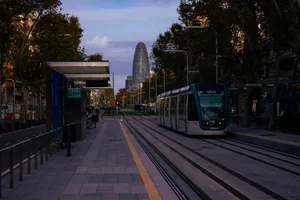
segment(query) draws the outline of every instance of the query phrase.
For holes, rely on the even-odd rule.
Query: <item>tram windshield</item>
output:
[[[202,116],[202,120],[206,121],[215,120],[220,120],[224,119],[224,96],[222,95],[199,95],[200,99],[200,104]]]

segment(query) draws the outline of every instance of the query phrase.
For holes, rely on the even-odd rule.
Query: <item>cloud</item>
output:
[[[84,44],[89,45],[94,45],[104,47],[106,47],[109,41],[108,37],[106,36],[95,36],[90,39],[92,40],[86,40],[84,43]]]
[[[118,41],[110,41],[108,37],[106,36],[93,36],[91,39],[84,42],[84,46],[85,46],[88,54],[94,53],[97,52],[103,53],[104,57],[104,59],[108,59],[122,61],[132,61],[134,53],[134,51],[138,42],[144,42],[147,48],[148,54],[151,50],[151,46],[153,42],[153,41],[146,40],[148,41],[136,41],[132,40]]]
[[[141,21],[174,19],[177,15],[176,10],[180,2],[165,4],[160,4],[146,5],[137,7],[117,8],[104,8],[106,9],[96,7],[92,8],[75,8],[71,10],[65,10],[65,12],[76,15],[80,18],[81,21],[85,21],[89,20],[96,21],[102,20],[103,21],[113,21],[120,20]]]

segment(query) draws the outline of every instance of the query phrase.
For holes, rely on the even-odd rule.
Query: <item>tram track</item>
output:
[[[227,139],[227,141],[229,141],[235,144],[244,145],[248,148],[253,148],[262,150],[270,153],[274,153],[285,157],[288,158],[294,159],[296,160],[300,160],[300,156],[299,156],[295,154],[286,153],[278,150],[267,147],[260,145],[247,142],[234,139]]]
[[[236,141],[232,142],[228,142],[222,139],[218,139],[212,140],[202,139],[201,141],[214,145],[227,150],[238,154],[263,163],[290,173],[295,175],[300,176],[300,159],[295,156],[289,156],[285,153],[276,151],[277,150],[270,150],[272,149],[267,150],[263,149],[267,152],[261,152],[256,149],[240,146],[242,145],[235,144]],[[267,158],[256,158],[260,156],[264,156],[271,159],[281,162],[280,165],[276,164],[264,160],[262,160]],[[245,152],[241,152],[241,150],[244,151],[248,151],[252,154],[255,154],[257,157],[250,155]],[[292,169],[288,169],[286,165],[286,164],[290,164]],[[154,123],[156,123],[154,120],[146,119]],[[299,171],[293,170],[294,169],[292,168],[295,168]],[[288,157],[289,158],[284,158],[284,157]],[[237,149],[233,148],[236,147]],[[219,144],[222,143],[224,144]]]
[[[169,185],[176,195],[180,200],[187,200],[192,199],[187,196],[192,196],[194,195],[190,193],[188,194],[181,190],[181,189],[178,185],[172,178],[169,174],[162,166],[158,160],[157,157],[158,156],[175,172],[195,193],[198,196],[203,200],[213,200],[187,177],[183,174],[180,171],[176,166],[169,161],[166,156],[165,156],[145,137],[131,124],[131,122],[130,124],[125,114],[124,120],[127,122],[126,125],[133,135],[134,137],[142,148],[149,158],[153,163]],[[149,147],[155,151],[156,157],[149,149]]]
[[[224,140],[216,139],[215,141],[219,142],[220,143],[224,143],[224,144],[233,146],[238,148],[241,149],[251,152],[255,153],[268,157],[284,162],[289,164],[294,165],[298,167],[300,167],[300,159],[287,159],[281,158],[284,156],[285,158],[285,155],[276,155],[276,153],[269,152],[269,154],[268,154],[264,152],[257,151],[257,150],[246,147],[244,147],[234,143],[235,142],[228,142]]]
[[[170,137],[143,123],[138,120],[136,120],[137,122],[147,128],[144,129],[147,129],[157,133],[163,137],[168,139],[169,140],[185,149],[201,158],[214,165],[220,168],[233,176],[242,180],[255,188],[260,191],[270,196],[275,199],[287,199],[282,196],[276,193],[257,183],[238,173],[219,163],[200,153],[182,143],[177,141]],[[173,148],[173,149],[177,154],[178,152],[177,150]],[[153,137],[157,137],[153,134],[152,133]],[[161,142],[164,142],[160,138]],[[165,144],[166,146],[168,145],[166,144]]]

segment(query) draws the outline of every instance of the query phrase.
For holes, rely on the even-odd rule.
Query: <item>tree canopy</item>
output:
[[[297,1],[288,1],[280,0],[276,1],[268,0],[241,0],[237,1],[229,0],[196,1],[192,0],[188,0],[181,3],[177,9],[179,16],[180,23],[172,24],[170,28],[158,36],[156,41],[153,45],[151,53],[151,59],[152,67],[157,71],[164,69],[168,78],[171,74],[175,74],[173,81],[176,88],[184,85],[186,78],[183,74],[186,74],[186,63],[184,54],[176,53],[177,54],[164,53],[162,49],[178,49],[187,51],[189,62],[189,71],[199,71],[199,73],[191,73],[189,82],[215,82],[215,70],[216,52],[215,39],[218,38],[218,47],[219,53],[222,57],[218,58],[220,70],[219,75],[220,82],[227,83],[247,83],[256,82],[268,76],[272,76],[272,67],[275,68],[274,59],[279,57],[287,53],[291,53],[299,57],[299,36],[299,22],[300,10]],[[196,29],[190,29],[184,30],[182,26],[205,26],[208,28]],[[297,58],[291,68],[295,69],[298,64]],[[159,73],[161,79],[163,73]]]
[[[87,57],[84,52],[84,48],[80,46],[83,30],[80,25],[79,20],[77,17],[61,13],[60,8],[61,2],[57,0],[36,1],[28,0],[21,0],[11,4],[15,1],[10,1],[5,4],[0,3],[1,9],[7,8],[5,6],[11,7],[6,16],[0,19],[1,25],[7,27],[5,33],[1,27],[1,33],[3,36],[3,52],[5,60],[3,70],[4,73],[9,73],[9,70],[13,70],[15,78],[19,79],[24,86],[29,86],[35,90],[41,86],[44,86],[46,63],[48,60],[55,61],[59,60],[78,61],[83,60]],[[10,35],[10,37],[6,37],[6,35]]]
[[[88,56],[88,61],[102,61],[103,59],[103,54],[99,53],[95,53]]]
[[[299,58],[300,40],[299,36],[300,30],[300,8],[299,1],[289,0],[209,0],[200,1],[189,0],[184,0],[179,5],[177,11],[179,15],[179,23],[172,24],[170,28],[158,36],[152,47],[150,59],[152,67],[158,77],[158,84],[162,83],[164,75],[166,84],[166,91],[184,86],[186,82],[186,70],[193,71],[196,73],[189,73],[189,84],[194,83],[214,83],[216,78],[216,61],[218,61],[219,70],[218,77],[220,83],[225,83],[229,85],[235,84],[256,83],[270,80],[275,83],[273,88],[272,101],[272,117],[273,123],[276,116],[276,104],[278,96],[278,83],[276,83],[280,75],[294,79],[295,75],[289,77],[286,72],[300,72]],[[245,102],[246,124],[249,124],[250,102],[251,89],[247,89],[246,101]],[[182,53],[165,53],[163,49],[174,49],[187,51],[190,66],[186,66],[186,56]],[[198,26],[198,28],[192,28],[184,29],[185,26]]]

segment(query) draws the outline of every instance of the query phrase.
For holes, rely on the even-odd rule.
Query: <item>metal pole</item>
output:
[[[155,99],[157,96],[157,74],[155,74],[155,89],[156,87],[155,94]]]
[[[163,80],[164,84],[163,82],[164,89],[164,93],[165,91],[165,69],[163,69],[163,73],[164,77]]]
[[[148,96],[149,105],[150,107],[150,99],[151,101],[150,94],[150,86],[151,80],[151,76],[149,76],[149,98]]]
[[[143,93],[142,90],[143,92],[142,87],[141,85],[140,92],[140,104],[142,104],[142,95]]]
[[[189,59],[188,54],[185,50],[184,52],[186,55],[186,59],[187,73],[187,81],[186,85],[188,86],[189,84]]]
[[[217,32],[215,32],[216,40],[215,39],[216,51],[216,84],[218,84],[218,39]]]
[[[2,35],[0,35],[0,109],[1,107],[0,113],[1,117],[0,115],[0,133],[1,135],[3,131],[2,116],[2,71],[3,67],[2,58],[2,44],[3,46],[2,41],[3,43],[2,39],[3,41]]]

